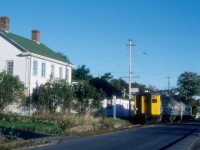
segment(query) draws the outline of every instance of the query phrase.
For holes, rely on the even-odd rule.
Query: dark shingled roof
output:
[[[69,63],[68,61],[58,54],[46,46],[44,44],[40,43],[39,44],[32,40],[27,39],[18,35],[8,32],[4,32],[6,31],[0,29],[0,33],[3,33],[6,37],[10,39],[16,43],[29,52],[43,56],[57,60],[67,63]]]
[[[114,95],[118,97],[122,97],[122,92],[110,84],[106,81],[99,78],[95,78],[90,80],[90,84],[97,88],[98,89],[103,89],[101,90],[105,91],[107,97],[112,97]]]

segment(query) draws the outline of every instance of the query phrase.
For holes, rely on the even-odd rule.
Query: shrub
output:
[[[74,124],[72,120],[59,120],[61,121],[57,121],[56,126],[58,126],[62,131],[66,131],[66,129],[68,129],[72,127],[73,127]]]
[[[20,80],[18,76],[12,76],[11,74],[7,74],[5,71],[0,73],[0,111],[1,111],[7,106],[11,103],[15,101],[17,101],[24,98],[24,94],[25,87],[23,83]]]
[[[101,127],[103,129],[109,129],[114,128],[114,124],[113,119],[109,118],[105,118],[100,121]]]

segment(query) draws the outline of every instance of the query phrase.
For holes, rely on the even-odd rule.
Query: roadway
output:
[[[189,122],[185,123],[181,123],[165,124],[145,126],[140,128],[133,128],[121,131],[88,137],[74,138],[70,138],[62,140],[59,144],[45,146],[43,147],[34,148],[34,150],[69,150],[113,150],[111,149],[118,150],[156,150],[163,150],[167,149],[172,150],[181,150],[186,149],[184,150],[190,149],[191,145],[199,135],[200,131],[200,122]]]

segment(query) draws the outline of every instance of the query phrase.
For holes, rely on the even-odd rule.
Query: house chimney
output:
[[[32,30],[32,40],[38,43],[39,45],[40,41],[40,31],[38,30]]]
[[[9,31],[9,18],[6,16],[2,17],[0,17],[0,29],[7,31]]]

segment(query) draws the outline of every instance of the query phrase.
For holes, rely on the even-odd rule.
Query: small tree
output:
[[[38,98],[38,102],[39,100],[38,104],[39,104],[38,108],[41,108],[38,110],[41,110],[43,112],[47,112],[51,113],[51,114],[55,112],[57,107],[57,101],[56,96],[58,95],[54,94],[57,92],[53,90],[57,88],[54,88],[54,87],[52,83],[53,82],[48,82],[43,85],[40,85],[38,95],[39,93]],[[33,101],[34,103],[34,100]]]
[[[102,110],[102,106],[101,101],[105,98],[105,94],[106,95],[104,91],[100,89],[101,90],[97,90],[94,86],[91,85],[87,82],[81,82],[74,85],[75,98],[74,109],[80,114],[84,114],[93,110]]]
[[[99,116],[104,116],[105,114],[104,109],[101,102],[103,101],[101,100],[104,100],[106,96],[105,92],[101,89],[95,91],[93,99],[91,104],[91,108],[95,110],[95,114]]]
[[[101,75],[101,79],[105,80],[105,81],[109,82],[113,79],[113,75],[109,72],[107,73],[105,73],[102,77]]]
[[[93,96],[93,100],[91,104],[92,106],[92,108],[97,109],[101,109],[102,105],[102,103],[101,103],[104,98],[105,100],[106,95],[105,92],[101,89],[97,90],[95,90],[95,92]]]
[[[70,114],[71,109],[73,106],[74,95],[74,91],[72,85],[70,85],[64,80],[60,80],[59,82],[60,86],[60,90],[59,93],[60,93],[59,95],[61,107],[63,113],[67,112],[66,111],[67,109]]]
[[[14,76],[5,72],[1,72],[0,75],[0,111],[1,111],[7,106],[13,102],[18,101],[20,99],[24,98],[25,96],[24,92],[25,88],[24,84],[21,82],[18,76]]]
[[[36,86],[33,90],[33,92],[31,96],[31,102],[33,106],[34,107],[35,107],[37,113],[43,112],[42,111],[42,110],[39,99],[39,89],[40,89],[37,82],[36,81]]]
[[[59,106],[64,113],[67,108],[69,112],[72,106],[73,97],[73,93],[72,86],[68,84],[65,80],[51,80],[46,83],[35,89],[32,96],[33,100],[32,101],[34,105],[38,112],[44,112],[55,113],[57,108],[58,108]]]
[[[87,69],[85,65],[81,65],[83,66],[79,66],[78,69],[73,70],[73,80],[83,80],[88,81],[94,77],[90,74],[90,71],[88,67]]]
[[[91,106],[90,104],[94,96],[94,94],[96,89],[87,82],[81,82],[79,83],[78,83],[74,85],[75,97],[74,109],[80,114],[84,114],[89,111],[91,110]]]
[[[125,82],[126,81],[121,78],[117,79],[115,79],[111,80],[111,85],[118,89],[118,90],[123,91],[125,88],[128,92],[128,84]]]
[[[181,97],[183,97],[188,100],[188,98],[192,99],[192,96],[199,95],[200,95],[200,77],[197,73],[189,72],[185,72],[181,74],[178,78],[177,84],[178,86],[178,90],[180,94]]]

